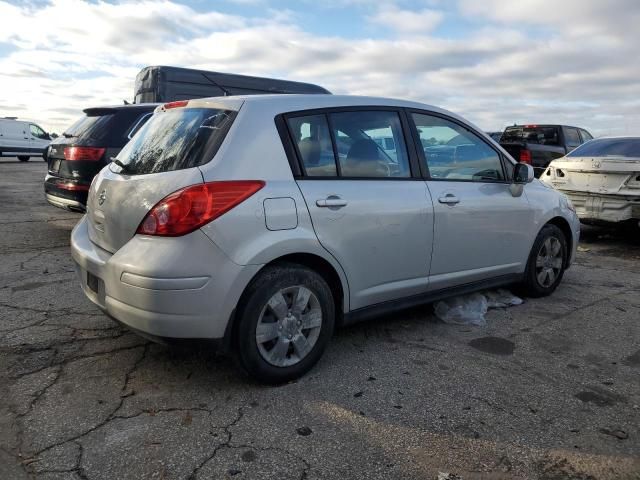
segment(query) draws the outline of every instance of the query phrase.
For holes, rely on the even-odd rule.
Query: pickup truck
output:
[[[527,163],[533,166],[536,178],[540,176],[552,160],[562,157],[583,143],[594,138],[586,129],[571,126],[557,125],[513,125],[505,129],[500,139],[500,145],[517,161]]]

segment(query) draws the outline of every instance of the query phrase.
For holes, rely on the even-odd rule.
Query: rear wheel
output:
[[[568,253],[566,239],[562,231],[555,225],[547,224],[540,231],[535,241],[528,260],[524,281],[522,285],[523,294],[530,297],[541,297],[549,295],[555,290],[561,281],[564,273]]]
[[[22,162],[25,162],[29,160],[30,158],[30,156],[17,156],[18,160]]]
[[[282,383],[302,376],[319,360],[333,332],[335,317],[334,300],[330,289],[323,277],[309,268],[295,264],[284,264],[266,267],[252,283],[245,294],[240,306],[235,340],[238,359],[241,366],[250,375],[259,381],[272,384]]]

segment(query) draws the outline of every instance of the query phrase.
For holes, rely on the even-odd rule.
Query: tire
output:
[[[524,296],[536,298],[547,296],[554,292],[561,281],[566,267],[568,251],[565,235],[557,226],[548,223],[540,231],[532,247],[525,272],[525,277],[520,289]]]
[[[239,305],[234,340],[235,352],[239,365],[252,377],[262,383],[279,384],[299,378],[312,368],[321,357],[333,333],[335,322],[335,305],[331,290],[322,276],[305,266],[289,263],[265,267],[252,282],[243,295]],[[302,311],[294,304],[299,295],[301,300]],[[262,334],[260,342],[258,331]]]
[[[29,160],[31,158],[28,156],[17,156],[18,160],[22,162],[25,162]]]

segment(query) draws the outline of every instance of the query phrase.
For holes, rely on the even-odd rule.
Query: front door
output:
[[[534,224],[533,213],[525,195],[514,197],[510,191],[507,171],[508,165],[503,163],[500,154],[481,137],[459,123],[441,116],[413,112],[412,117],[416,127],[429,173],[427,184],[433,198],[435,222],[434,227],[434,244],[429,283],[430,290],[437,290],[524,271],[530,247]]]
[[[407,152],[406,141],[398,112],[393,110],[364,111],[332,112],[288,118],[288,124],[303,165],[303,176],[298,183],[307,204],[316,234],[322,246],[337,259],[346,273],[349,285],[351,310],[402,297],[426,292],[432,244],[433,220],[433,207],[426,184],[419,177],[413,177]]]

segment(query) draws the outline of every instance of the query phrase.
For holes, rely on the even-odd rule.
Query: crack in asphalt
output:
[[[230,443],[232,439],[232,433],[230,429],[241,421],[244,415],[244,411],[242,407],[238,408],[237,416],[229,423],[221,427],[215,425],[214,428],[220,428],[224,431],[227,436],[227,440],[225,442],[221,443],[215,447],[209,457],[208,456],[205,460],[195,467],[191,474],[187,478],[187,480],[196,480],[198,474],[201,469],[210,461],[215,458],[215,457],[220,450],[224,448],[230,448]]]
[[[121,407],[126,397],[121,397],[120,401],[115,409],[107,415],[105,419],[92,427],[73,437],[52,444],[34,453],[31,458],[36,458],[46,452],[57,447],[61,446],[70,442],[77,443],[80,447],[80,451],[77,459],[75,468],[68,471],[77,473],[82,478],[88,478],[82,467],[83,446],[79,440],[96,430],[106,425],[118,417],[114,416]],[[128,386],[131,376],[135,371],[147,355],[149,344],[144,345],[142,353],[139,358],[135,361],[133,366],[126,373],[121,391],[123,394]],[[140,346],[132,347],[133,348],[140,348]]]

